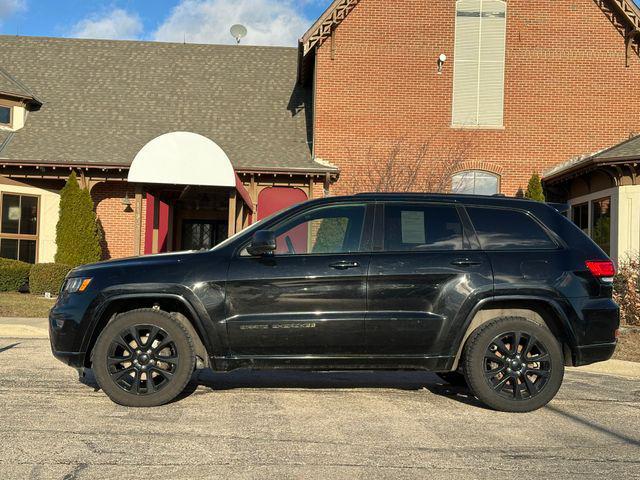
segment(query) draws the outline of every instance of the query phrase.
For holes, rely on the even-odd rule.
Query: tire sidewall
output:
[[[473,393],[484,403],[495,410],[511,412],[529,412],[541,408],[554,398],[562,383],[564,375],[564,359],[561,346],[551,331],[545,326],[527,319],[518,317],[503,317],[492,321],[476,330],[471,336],[465,348],[465,375],[468,384]],[[495,337],[507,332],[518,331],[535,335],[537,339],[543,343],[551,358],[551,367],[550,376],[545,386],[534,398],[522,400],[511,400],[500,395],[491,388],[484,375],[484,357],[486,350]]]
[[[136,407],[145,407],[162,405],[171,401],[182,392],[189,381],[195,366],[195,354],[192,339],[184,327],[168,313],[150,310],[136,310],[118,316],[105,327],[98,338],[92,356],[92,366],[97,382],[112,401],[121,405]],[[158,327],[166,331],[173,339],[180,356],[180,361],[172,379],[165,387],[154,393],[147,395],[137,395],[126,392],[114,381],[109,373],[106,360],[109,348],[114,337],[124,330],[135,325],[150,325]]]

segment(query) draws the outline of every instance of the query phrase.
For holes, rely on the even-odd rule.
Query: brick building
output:
[[[640,131],[640,58],[640,14],[631,0],[396,0],[336,0],[301,39],[299,49],[12,37],[0,37],[0,181],[1,200],[0,256],[43,262],[53,260],[57,193],[71,170],[77,171],[91,192],[105,233],[105,258],[209,246],[251,222],[289,204],[315,196],[369,190],[438,190],[485,194],[516,194],[534,173],[541,173],[573,157],[613,145]]]

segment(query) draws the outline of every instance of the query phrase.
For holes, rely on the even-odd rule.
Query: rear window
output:
[[[521,211],[490,208],[467,207],[467,211],[473,223],[482,248],[486,250],[548,249],[558,248],[556,244],[533,218]]]

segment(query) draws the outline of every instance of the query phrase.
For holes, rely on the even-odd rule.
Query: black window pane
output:
[[[35,263],[36,257],[36,244],[35,240],[20,240],[19,245],[19,260],[29,263]]]
[[[0,124],[7,124],[7,125],[11,123],[11,111],[10,107],[0,106]]]
[[[0,239],[0,257],[5,258],[14,259],[18,259],[18,240],[14,239],[9,239],[3,238],[5,239]]]
[[[385,206],[384,228],[385,232],[385,251],[394,251],[439,250],[458,250],[463,248],[463,237],[461,223],[456,208],[452,206],[440,205],[390,205]]]
[[[603,250],[608,255],[610,254],[611,222],[611,198],[604,198],[593,202],[592,206],[593,210],[592,233],[592,238]]]
[[[572,206],[572,220],[583,232],[588,233],[589,226],[588,209],[588,203]]]
[[[37,231],[38,205],[38,201],[37,197],[23,196],[21,198],[21,209],[20,232],[21,234],[30,235],[35,235]]]
[[[17,195],[4,194],[2,197],[2,220],[0,233],[9,234],[17,234],[19,229],[20,213],[20,197]]]
[[[520,211],[471,207],[467,209],[478,235],[482,248],[486,250],[543,249],[557,248],[555,244],[538,224],[531,217]]]

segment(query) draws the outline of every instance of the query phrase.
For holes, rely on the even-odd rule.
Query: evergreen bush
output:
[[[541,202],[545,202],[545,197],[542,185],[541,180],[538,174],[533,174],[529,181],[527,189],[525,193],[525,198]]]
[[[17,291],[28,283],[30,270],[32,266],[31,264],[15,260],[0,258],[0,291],[6,292],[9,291]]]
[[[72,267],[100,261],[102,252],[100,235],[93,203],[89,191],[79,186],[75,172],[72,172],[60,194],[60,203],[59,218],[56,229],[56,238],[57,250],[54,261],[59,264],[68,265]]]
[[[48,292],[54,295],[58,294],[66,276],[71,269],[69,266],[55,263],[47,263],[43,264],[36,264],[32,266],[29,276],[29,289],[32,294],[43,294]]]

